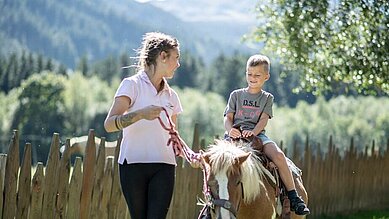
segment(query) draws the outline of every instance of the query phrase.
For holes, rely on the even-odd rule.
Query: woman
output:
[[[119,167],[121,187],[129,209],[132,219],[143,219],[148,218],[157,219],[166,217],[172,197],[175,179],[175,169],[176,163],[173,148],[166,145],[169,138],[169,133],[163,129],[157,118],[167,119],[162,111],[165,107],[175,126],[177,122],[177,114],[182,113],[182,107],[177,94],[167,83],[166,78],[172,78],[176,69],[180,66],[179,61],[180,53],[178,40],[171,36],[162,33],[152,32],[144,35],[141,47],[138,52],[138,74],[124,79],[116,92],[115,97],[104,124],[105,129],[109,132],[123,130],[123,138],[120,148],[120,152],[118,161]]]

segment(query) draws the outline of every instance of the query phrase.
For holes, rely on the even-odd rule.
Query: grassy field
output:
[[[315,219],[389,219],[389,208],[388,210],[374,211],[364,211],[351,213],[347,214],[343,214],[328,216],[315,217]]]

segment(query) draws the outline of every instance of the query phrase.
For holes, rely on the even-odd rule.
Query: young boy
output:
[[[272,94],[262,90],[263,85],[270,77],[270,61],[268,57],[261,55],[253,55],[248,59],[246,67],[246,79],[249,87],[235,90],[231,93],[228,102],[224,115],[224,125],[227,133],[230,138],[246,138],[253,135],[258,137],[262,140],[264,147],[264,153],[277,165],[281,177],[287,190],[288,197],[291,204],[291,210],[298,215],[308,215],[310,212],[303,200],[298,195],[295,186],[291,171],[288,167],[285,155],[277,145],[265,135],[265,128],[269,119],[273,116],[272,106],[274,98]]]

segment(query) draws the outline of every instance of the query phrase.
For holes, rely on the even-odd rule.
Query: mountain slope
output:
[[[222,38],[218,35],[219,27],[224,28],[222,23],[217,24],[216,28],[205,23],[195,23],[183,21],[170,13],[150,4],[144,4],[131,0],[96,0],[92,1],[86,0],[69,0],[65,1],[47,0],[36,0],[32,1],[26,0],[0,0],[0,48],[0,54],[5,55],[16,51],[27,50],[41,54],[47,57],[53,58],[73,68],[80,57],[85,55],[92,61],[104,58],[111,54],[115,55],[125,52],[132,56],[140,44],[141,38],[144,33],[150,31],[161,31],[175,36],[181,41],[181,50],[188,50],[193,54],[203,57],[204,61],[208,62],[222,52],[227,53],[241,49],[239,43],[232,39],[228,31]]]

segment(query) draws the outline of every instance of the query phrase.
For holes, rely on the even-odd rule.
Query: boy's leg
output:
[[[264,153],[270,158],[272,162],[274,162],[277,167],[279,171],[280,176],[288,192],[289,191],[295,189],[295,186],[291,171],[290,170],[287,163],[285,156],[282,150],[276,145],[272,142],[264,145]]]
[[[292,174],[288,166],[285,155],[281,149],[275,144],[275,143],[271,142],[264,145],[264,153],[274,162],[277,167],[279,171],[280,176],[287,190],[289,200],[290,199],[292,211],[299,215],[306,215],[310,213],[309,209],[306,206],[304,202],[298,195],[296,191],[295,185]]]

